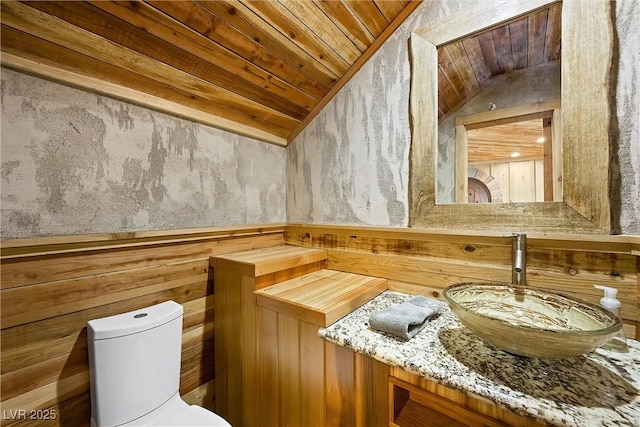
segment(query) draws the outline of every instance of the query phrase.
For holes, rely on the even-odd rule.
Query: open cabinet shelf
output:
[[[479,413],[448,399],[393,377],[389,381],[390,393],[390,426],[405,427],[417,427],[422,426],[429,427],[486,426],[495,427],[508,425],[486,415]]]
[[[431,408],[428,408],[413,400],[408,400],[402,408],[395,421],[390,422],[390,426],[395,427],[416,426],[427,425],[431,427],[465,427],[466,424],[448,416]]]

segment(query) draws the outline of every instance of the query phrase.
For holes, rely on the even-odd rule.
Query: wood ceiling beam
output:
[[[156,96],[99,78],[91,77],[85,73],[81,74],[70,70],[61,68],[59,64],[49,64],[39,59],[25,57],[23,53],[17,54],[6,51],[3,45],[2,60],[2,65],[31,74],[35,74],[45,78],[64,82],[72,86],[100,93],[157,111],[180,117],[217,128],[280,146],[287,146],[287,140],[274,132],[273,127],[267,130],[252,126],[245,125],[236,120],[227,118],[217,114],[208,113],[200,109],[190,107],[180,103],[172,101],[161,96]],[[3,44],[5,40],[4,33],[2,39]]]

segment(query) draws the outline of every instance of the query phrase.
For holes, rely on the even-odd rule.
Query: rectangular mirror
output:
[[[410,113],[412,129],[409,181],[410,226],[437,228],[573,233],[610,233],[612,229],[609,194],[609,130],[611,114],[609,76],[613,51],[612,3],[608,0],[589,2],[566,0],[562,3],[561,109],[553,108],[556,133],[562,141],[561,189],[553,197],[553,201],[542,202],[442,204],[437,198],[440,169],[438,165],[438,47],[514,19],[547,7],[556,2],[547,0],[503,0],[471,7],[427,27],[415,30],[410,39],[411,65]],[[453,179],[451,203],[469,196]]]
[[[472,195],[484,195],[473,200],[479,202],[488,200],[492,203],[562,201],[561,192],[556,192],[557,197],[552,196],[551,174],[547,174],[547,186],[543,184],[544,147],[535,141],[542,136],[542,112],[536,105],[561,98],[561,3],[557,2],[493,27],[437,47],[438,59],[438,139],[437,204],[468,203],[469,195],[466,190],[470,181],[476,190]],[[478,169],[490,176],[485,179],[493,185],[469,177],[468,168],[463,165],[473,163],[473,173],[478,173]],[[552,173],[552,150],[548,149],[546,158],[548,165],[547,172]],[[561,157],[561,137],[555,140],[556,153]],[[526,120],[531,124],[528,129],[513,124]],[[478,152],[484,153],[485,159],[475,158]],[[534,123],[534,113],[538,113],[540,121]],[[558,169],[556,179],[562,179]],[[549,144],[552,138],[545,138]]]

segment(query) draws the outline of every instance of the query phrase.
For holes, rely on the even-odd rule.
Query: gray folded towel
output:
[[[379,331],[386,332],[407,340],[411,339],[414,336],[425,326],[430,317],[439,312],[442,304],[437,300],[421,296],[415,296],[402,303],[388,307],[375,313],[370,317],[369,322],[371,328]]]

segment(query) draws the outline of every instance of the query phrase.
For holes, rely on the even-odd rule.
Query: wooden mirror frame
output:
[[[432,228],[593,234],[609,233],[613,231],[610,199],[609,195],[611,178],[609,131],[612,124],[614,102],[610,97],[614,45],[613,4],[610,0],[585,1],[579,0],[564,0],[562,10],[561,94],[562,98],[561,131],[563,138],[563,202],[502,203],[498,204],[436,204],[436,188],[438,121],[437,112],[437,47],[449,42],[547,6],[557,0],[504,0],[481,4],[412,32],[410,41],[411,67],[410,112],[412,138],[409,168],[409,227]]]

